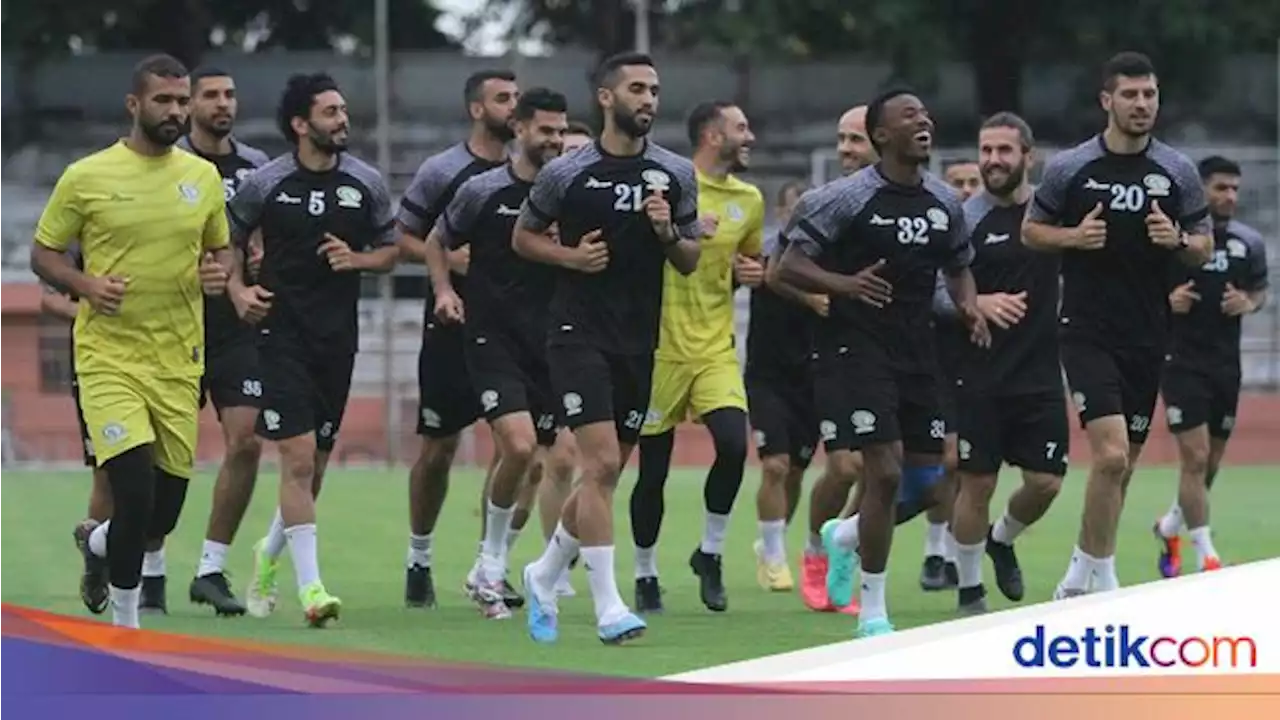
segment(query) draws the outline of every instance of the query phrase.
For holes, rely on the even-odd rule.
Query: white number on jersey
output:
[[[619,183],[614,185],[614,191],[616,198],[614,205],[614,209],[621,212],[640,212],[642,208],[643,196],[643,189],[641,185],[630,185]]]
[[[1110,188],[1111,196],[1110,209],[1123,212],[1140,212],[1145,206],[1146,195],[1144,187],[1138,185],[1112,184]]]
[[[897,221],[898,229],[898,241],[902,244],[917,244],[922,245],[928,243],[928,234],[929,225],[928,220],[922,217],[899,217]]]
[[[1202,270],[1208,272],[1226,272],[1229,268],[1229,258],[1227,250],[1214,250],[1214,251],[1211,259],[1202,266]]]
[[[1054,455],[1057,451],[1058,447],[1058,443],[1050,441],[1045,443],[1046,455],[1045,454],[1046,459],[1053,459]]]
[[[308,212],[314,216],[319,216],[323,214],[326,208],[325,199],[325,192],[321,190],[310,191],[308,202]]]
[[[230,202],[235,196],[237,188],[236,189],[237,182],[235,178],[223,178],[222,181],[224,188],[224,195],[227,202]]]

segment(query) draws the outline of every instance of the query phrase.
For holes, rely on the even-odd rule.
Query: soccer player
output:
[[[390,272],[397,259],[390,194],[377,169],[346,152],[349,124],[346,102],[333,78],[323,73],[291,76],[283,93],[276,116],[281,132],[295,148],[245,177],[229,207],[239,252],[245,252],[249,236],[260,228],[264,254],[257,283],[232,296],[240,317],[261,327],[262,409],[255,428],[259,436],[276,444],[281,466],[279,505],[267,536],[254,547],[254,572],[246,598],[247,611],[256,618],[267,615],[275,608],[277,560],[288,546],[307,623],[318,628],[340,615],[341,600],[325,591],[318,560],[315,503],[345,412],[358,345],[357,310],[362,272]],[[243,276],[242,260],[234,272]]]
[[[863,571],[858,636],[892,633],[885,602],[886,563],[891,545],[900,480],[904,505],[921,504],[938,480],[945,425],[938,406],[936,357],[929,323],[937,269],[946,269],[949,290],[975,342],[990,342],[986,325],[976,307],[976,293],[968,266],[972,256],[959,199],[949,187],[923,169],[931,147],[933,124],[921,100],[901,88],[883,93],[867,107],[867,131],[881,157],[880,163],[806,193],[785,231],[788,246],[780,259],[779,274],[794,285],[830,295],[832,308],[816,335],[815,397],[831,475],[849,482],[855,478],[866,486],[858,514],[844,521],[828,521],[821,530],[829,561],[828,595],[837,608],[851,603],[855,547],[860,552]]]
[[[942,166],[944,180],[961,196],[962,200],[967,200],[983,190],[983,180],[979,162],[968,158],[945,161]]]
[[[213,492],[213,502],[198,569],[188,591],[191,601],[212,606],[218,615],[242,615],[246,610],[230,589],[224,570],[226,555],[251,500],[262,446],[254,431],[262,389],[257,350],[257,332],[238,317],[230,299],[224,295],[205,302],[206,368],[202,394],[212,401],[223,431],[225,455]],[[193,96],[190,133],[178,142],[178,146],[214,164],[221,176],[226,199],[230,203],[244,177],[270,159],[265,153],[234,139],[231,135],[238,109],[235,82],[227,72],[214,68],[199,68],[191,74]]]
[[[1203,189],[1195,165],[1180,152],[1150,136],[1160,106],[1157,77],[1148,57],[1125,51],[1111,58],[1103,68],[1100,103],[1108,118],[1105,131],[1049,160],[1024,222],[1021,240],[1034,249],[1061,252],[1062,304],[1060,315],[1060,359],[1079,418],[1089,439],[1091,462],[1080,534],[1067,571],[1054,594],[1058,598],[1082,594],[1091,588],[1107,591],[1119,586],[1114,561],[1117,528],[1127,485],[1150,428],[1166,346],[1169,313],[1167,285],[1175,258],[1194,267],[1209,260],[1212,229]]]
[[[764,269],[758,258],[762,251],[765,210],[760,190],[733,175],[746,169],[754,138],[744,111],[729,102],[713,101],[695,106],[686,123],[698,185],[699,213],[707,226],[697,270],[688,276],[669,263],[664,269],[661,319],[648,412],[639,445],[639,475],[629,502],[635,553],[635,604],[640,613],[659,613],[663,609],[655,551],[664,511],[664,487],[669,472],[676,427],[688,417],[696,418],[710,432],[716,456],[704,484],[705,519],[702,538],[688,563],[699,580],[700,600],[711,611],[724,612],[728,603],[722,575],[722,551],[730,513],[742,482],[746,460],[748,427],[746,396],[734,342],[734,295],[736,282],[753,288],[763,281]]]
[[[188,120],[191,87],[187,69],[173,57],[156,54],[136,65],[126,103],[134,122],[128,137],[69,166],[60,178],[37,226],[31,261],[33,269],[47,283],[85,301],[77,307],[74,335],[79,396],[97,464],[105,471],[112,491],[112,520],[76,534],[86,565],[81,591],[85,600],[101,598],[101,588],[83,586],[105,557],[114,625],[137,629],[144,548],[148,543],[158,546],[177,523],[193,469],[198,427],[200,378],[204,371],[203,294],[225,292],[232,261],[222,185],[213,166],[187,153],[173,150]],[[63,255],[79,239],[83,271]]]
[[[1234,219],[1241,177],[1239,164],[1215,155],[1200,162],[1199,169],[1213,223],[1213,252],[1211,260],[1198,268],[1176,267],[1175,288],[1168,297],[1173,316],[1172,349],[1167,357],[1161,385],[1168,425],[1178,444],[1181,463],[1178,491],[1170,510],[1156,523],[1155,532],[1162,548],[1157,565],[1166,578],[1181,573],[1180,532],[1184,524],[1197,553],[1197,570],[1217,570],[1222,563],[1210,536],[1208,496],[1234,426],[1241,382],[1240,357],[1241,316],[1259,311],[1266,302],[1268,283],[1265,241],[1256,230]]]
[[[664,267],[668,261],[686,276],[697,268],[702,227],[697,214],[698,190],[693,163],[647,139],[658,107],[659,81],[653,61],[645,54],[627,53],[606,59],[596,75],[597,95],[606,124],[598,142],[552,161],[538,176],[525,203],[512,240],[518,253],[529,259],[560,266],[551,306],[547,348],[552,384],[562,403],[564,421],[574,432],[580,456],[581,478],[565,505],[553,539],[540,559],[523,569],[530,635],[538,642],[554,642],[558,637],[555,583],[575,555],[580,553],[595,604],[598,638],[613,645],[642,635],[647,625],[622,602],[614,575],[613,498],[619,476],[639,437],[648,404],[659,328]],[[544,234],[554,222],[559,226],[559,244]]]
[[[521,95],[512,116],[517,154],[504,166],[482,173],[463,183],[430,234],[427,260],[436,296],[435,315],[444,323],[464,323],[467,368],[495,438],[500,460],[492,475],[486,510],[488,516],[478,572],[469,594],[487,618],[504,619],[512,615],[504,599],[509,536],[517,499],[538,447],[549,448],[557,441],[556,401],[551,392],[546,361],[547,311],[554,288],[554,268],[525,260],[514,253],[511,238],[520,209],[540,168],[560,154],[567,121],[567,101],[561,93],[538,87]],[[445,250],[454,250],[466,245],[472,249],[468,273],[469,294],[465,305],[452,286]]]
[[[405,602],[408,607],[435,607],[436,595],[431,571],[433,533],[448,490],[449,474],[462,432],[483,415],[479,394],[474,391],[467,372],[462,324],[440,322],[434,317],[435,294],[430,291],[425,305],[424,334],[419,357],[419,415],[416,429],[423,441],[409,478],[410,538],[406,563]],[[506,144],[513,136],[509,121],[519,95],[514,73],[504,70],[485,70],[470,75],[464,84],[463,98],[472,124],[468,139],[424,160],[401,200],[397,216],[398,242],[403,257],[412,262],[425,262],[429,234],[463,182],[474,176],[502,165],[506,157]],[[470,249],[464,245],[448,254],[453,273],[450,286],[465,300],[467,292],[465,276]],[[519,598],[512,589],[506,600],[516,604]]]
[[[821,528],[827,521],[840,516],[848,517],[855,513],[861,502],[863,490],[856,477],[834,474],[828,465],[811,488],[809,502],[809,536],[802,557],[801,576],[801,592],[803,601],[810,609],[821,612],[841,611],[850,614],[857,614],[856,603],[838,608],[831,603],[826,588],[826,578],[829,565],[821,536]],[[837,149],[843,171],[849,175],[878,161],[878,154],[868,135],[866,125],[867,106],[861,105],[850,109],[838,120]],[[770,287],[778,291],[787,283],[775,273],[770,279]],[[797,296],[804,294],[798,289],[794,289]],[[779,241],[785,246],[785,235]]]
[[[594,136],[589,126],[580,121],[570,121],[564,135],[564,143],[563,152],[566,153],[591,145],[594,139]]]
[[[801,293],[784,284],[775,287],[776,264],[770,259],[778,257],[780,249],[776,234],[766,240],[766,283],[751,290],[751,297],[744,377],[753,436],[761,466],[761,482],[756,497],[759,537],[754,547],[757,560],[757,582],[766,590],[783,592],[792,590],[794,581],[786,560],[785,532],[797,508],[804,474],[818,445],[818,420],[814,406],[811,365],[814,325],[830,308],[826,295]],[[775,213],[784,228],[807,185],[789,180],[779,191]]]
[[[978,293],[977,305],[992,330],[992,346],[985,350],[959,338],[955,370],[959,471],[959,489],[953,520],[958,548],[959,610],[962,615],[986,612],[985,589],[982,580],[983,549],[993,562],[997,587],[1009,600],[1020,601],[1024,594],[1023,578],[1012,544],[1021,532],[1042,517],[1058,494],[1067,466],[1069,431],[1058,349],[1059,258],[1056,254],[1034,252],[1019,241],[1020,226],[1032,193],[1026,171],[1033,161],[1034,139],[1029,125],[1014,113],[1001,112],[984,121],[979,133],[979,155],[984,191],[972,197],[963,205],[975,255],[972,268]],[[1022,469],[1023,483],[1010,497],[1004,512],[993,526],[988,515],[1000,468],[1005,461]]]

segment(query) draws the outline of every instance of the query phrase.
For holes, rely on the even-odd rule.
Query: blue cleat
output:
[[[828,568],[826,576],[826,586],[829,599],[832,605],[837,608],[847,607],[853,603],[854,581],[856,566],[854,553],[839,546],[835,540],[835,531],[841,521],[836,518],[823,523],[820,532],[822,542],[828,558]]]
[[[557,614],[553,606],[549,612],[540,600],[537,588],[532,581],[532,563],[523,569],[522,578],[527,597],[526,602],[529,635],[535,642],[547,644],[554,643],[558,640],[558,629]]]
[[[646,623],[634,613],[629,612],[624,617],[617,621],[598,627],[598,635],[602,643],[609,645],[619,645],[642,636],[647,628]]]
[[[878,618],[866,619],[860,618],[857,626],[856,637],[860,639],[890,634],[896,631],[887,618]]]

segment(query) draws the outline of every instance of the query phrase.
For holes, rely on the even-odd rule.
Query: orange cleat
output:
[[[1204,559],[1202,572],[1216,571],[1222,569],[1223,565],[1220,559],[1216,557],[1209,557]]]
[[[828,567],[828,558],[824,555],[805,551],[802,556],[801,587],[801,593],[804,604],[810,609],[819,612],[832,612],[836,610],[831,604],[826,587],[826,578]]]
[[[1164,578],[1179,577],[1181,570],[1180,537],[1176,536],[1168,538],[1161,533],[1159,521],[1153,526],[1153,533],[1160,546],[1160,551],[1157,561],[1158,570]]]

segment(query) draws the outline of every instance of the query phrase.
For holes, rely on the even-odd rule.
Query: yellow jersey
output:
[[[733,268],[737,254],[756,256],[762,252],[765,215],[763,196],[758,188],[731,175],[721,180],[697,172],[698,194],[698,210],[701,218],[711,214],[718,221],[715,236],[702,239],[700,259],[696,270],[688,276],[681,275],[669,262],[665,266],[659,343],[655,355],[656,359],[683,362],[713,361],[737,358],[734,348],[734,301]]]
[[[124,278],[127,284],[118,313],[112,317],[98,312],[82,301],[73,327],[77,373],[122,372],[144,377],[199,377],[204,371],[203,292],[198,270],[204,251],[228,247],[229,232],[222,181],[216,168],[207,161],[176,148],[160,156],[145,156],[130,149],[123,141],[71,164],[61,175],[37,226],[35,241],[63,253],[78,238],[86,275],[99,277],[112,275]]]

